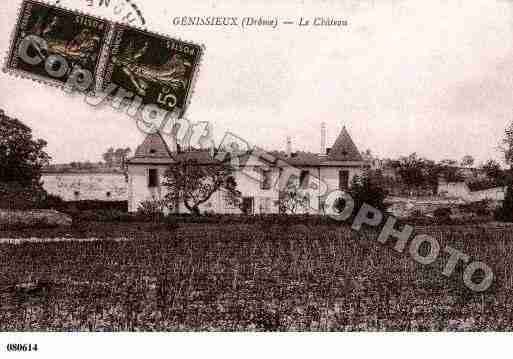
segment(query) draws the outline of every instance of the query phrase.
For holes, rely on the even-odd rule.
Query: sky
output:
[[[203,44],[205,51],[186,116],[192,122],[211,121],[218,142],[227,130],[265,149],[285,149],[287,136],[291,137],[293,150],[320,151],[321,122],[326,122],[329,148],[344,124],[361,151],[369,149],[380,158],[393,158],[415,152],[422,156],[437,160],[449,158],[459,160],[468,153],[479,163],[491,158],[501,160],[502,156],[497,147],[507,124],[513,119],[513,2],[486,0],[460,1],[415,0],[308,1],[254,1],[233,0],[181,1],[133,0],[141,10],[149,30]],[[18,78],[1,72],[0,77],[0,107],[9,115],[20,119],[33,128],[34,134],[48,141],[47,151],[56,163],[75,161],[98,161],[108,147],[136,147],[145,138],[131,118],[106,106],[96,108],[86,104],[79,95],[72,96],[58,89],[26,79]],[[275,28],[245,28],[177,26],[171,22],[174,16],[263,16],[296,21],[301,17],[329,16],[349,21],[347,27],[319,27],[279,26]],[[9,36],[15,24],[19,0],[3,0],[0,10],[0,53],[5,54],[9,46]],[[96,0],[61,0],[62,5],[117,20],[119,16],[110,8],[99,8]]]

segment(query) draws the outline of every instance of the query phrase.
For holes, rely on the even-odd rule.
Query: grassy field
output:
[[[429,266],[423,266],[412,261],[408,254],[395,253],[390,245],[382,245],[374,240],[375,234],[370,232],[356,233],[340,225],[310,226],[216,225],[187,224],[174,229],[150,224],[118,224],[82,223],[72,228],[34,231],[0,232],[0,238],[29,237],[56,238],[107,238],[96,242],[63,242],[12,244],[0,244],[0,331],[58,330],[76,331],[187,330],[343,330],[348,331],[371,330],[513,330],[513,229],[497,229],[474,227],[425,228],[423,232],[434,235],[443,245],[448,244],[491,266],[497,278],[488,292],[475,294],[464,287],[460,265],[450,279],[441,274],[446,256]],[[124,238],[129,240],[117,241],[112,238]]]

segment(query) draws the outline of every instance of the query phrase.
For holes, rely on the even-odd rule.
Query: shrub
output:
[[[24,210],[36,208],[38,203],[42,201],[45,195],[44,190],[39,186],[34,185],[32,186],[28,186],[15,182],[0,182],[0,208],[14,210]]]
[[[481,200],[483,201],[474,202],[466,204],[463,204],[459,206],[460,210],[472,213],[478,216],[488,216],[491,214],[490,205],[490,201],[488,200]]]
[[[513,222],[513,185],[509,184],[507,188],[506,195],[505,193],[505,198],[501,207],[497,208],[496,213],[495,211],[495,216],[497,220],[505,222]]]
[[[164,216],[164,212],[166,208],[165,202],[161,200],[147,200],[142,202],[141,202],[137,210],[137,215],[157,221],[162,219]]]
[[[46,194],[46,195],[43,201],[39,204],[38,208],[43,209],[54,209],[59,210],[65,208],[65,203],[62,199],[61,197],[54,195],[50,194]]]
[[[14,229],[35,228],[39,229],[44,228],[51,228],[61,226],[67,226],[72,224],[72,219],[67,215],[54,210],[41,210],[18,210],[0,211],[0,229],[4,230],[9,229]]]
[[[130,216],[127,212],[114,209],[106,209],[101,210],[89,210],[79,211],[81,210],[72,211],[71,215],[75,219],[82,221],[112,222],[127,222],[131,220]]]
[[[411,214],[412,217],[422,217],[423,215],[422,211],[419,209],[414,209]]]
[[[446,207],[442,207],[434,210],[433,214],[435,218],[440,218],[449,217],[451,214],[452,213],[450,208]]]
[[[348,192],[351,196],[354,202],[354,207],[356,212],[363,204],[367,204],[384,212],[386,210],[387,206],[384,201],[386,197],[387,193],[380,185],[378,181],[373,178],[368,172],[362,176],[354,176]],[[342,212],[345,207],[345,202],[341,197],[335,201],[334,207],[338,212]]]
[[[451,218],[451,214],[452,212],[450,208],[446,207],[442,207],[434,210],[433,215],[437,224],[450,224],[452,223]]]
[[[90,200],[82,200],[80,201],[72,201],[64,202],[63,205],[66,210],[73,211],[99,210],[116,210],[126,212],[128,211],[128,201],[112,201]]]

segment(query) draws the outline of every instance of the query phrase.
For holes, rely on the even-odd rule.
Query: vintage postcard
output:
[[[0,2],[0,46],[5,72],[0,75],[0,358],[24,352],[31,357],[146,358],[312,358],[323,357],[487,358],[507,354],[513,319],[513,0],[273,0],[194,0],[11,0]]]
[[[124,25],[116,25],[109,48],[106,62],[105,71],[102,75],[102,91],[114,84],[140,97],[143,104],[155,104],[167,111],[173,111],[182,117],[189,98],[195,75],[198,69],[203,50],[201,46],[144,31]]]
[[[8,58],[5,65],[5,70],[31,78],[45,83],[64,84],[75,71],[87,72],[92,80],[96,78],[102,48],[106,40],[111,24],[104,20],[59,8],[38,2],[28,0],[23,2],[14,34]],[[91,81],[88,90],[94,88],[94,81]]]

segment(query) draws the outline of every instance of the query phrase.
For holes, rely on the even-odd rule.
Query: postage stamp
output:
[[[90,78],[88,89],[94,89],[102,51],[102,47],[106,45],[108,35],[112,26],[108,21],[35,1],[26,0],[22,3],[17,24],[4,70],[39,81],[55,85],[64,85],[69,78],[75,73],[88,74]]]
[[[202,46],[152,33],[120,24],[115,24],[113,29],[112,42],[109,48],[104,72],[100,89],[105,90],[113,85],[117,86],[141,98],[143,104],[154,104],[181,117],[185,111],[203,51]]]

